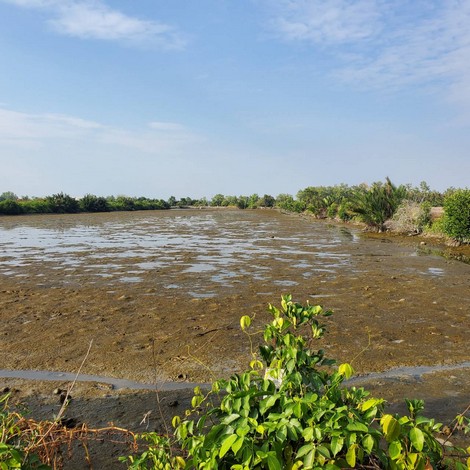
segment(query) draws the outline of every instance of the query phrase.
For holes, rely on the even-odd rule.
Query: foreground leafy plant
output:
[[[219,469],[235,470],[266,469],[270,470],[366,468],[412,469],[444,468],[444,448],[435,437],[441,425],[421,415],[424,403],[418,400],[407,400],[409,417],[384,413],[384,400],[372,397],[364,388],[345,387],[343,382],[354,374],[351,365],[346,363],[333,368],[335,361],[326,358],[323,350],[314,351],[310,347],[313,341],[322,337],[326,329],[319,321],[332,313],[319,306],[303,305],[293,302],[291,296],[282,296],[281,309],[268,305],[273,320],[266,326],[263,334],[264,342],[259,349],[259,355],[253,354],[250,369],[227,380],[215,381],[207,394],[197,387],[186,419],[174,418],[175,435],[173,439],[157,438],[153,432],[148,434],[157,446],[148,453],[132,461],[132,468],[146,468],[149,463],[154,468]],[[245,315],[240,322],[242,330],[252,339],[253,333],[248,333],[253,319]],[[185,455],[185,460],[173,457],[171,450],[178,443]],[[458,460],[452,460],[452,468],[470,468]],[[453,448],[463,458],[466,451]]]

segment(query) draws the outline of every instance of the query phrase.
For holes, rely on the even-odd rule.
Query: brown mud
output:
[[[335,312],[327,321],[328,333],[319,344],[332,358],[352,363],[359,375],[405,366],[430,366],[463,363],[470,360],[470,265],[436,255],[442,247],[415,237],[370,237],[353,228],[270,211],[183,211],[24,217],[0,220],[0,369],[77,372],[91,342],[93,346],[80,372],[156,384],[166,381],[206,382],[242,370],[250,359],[249,342],[239,328],[240,315],[255,315],[255,331],[265,323],[267,302],[279,303],[281,293],[292,293],[295,300],[322,305]],[[97,427],[110,422],[136,429],[162,429],[163,424],[155,405],[156,393],[119,390],[100,384],[76,383],[68,413]],[[470,403],[469,368],[410,377],[368,381],[367,388],[396,404],[404,397],[428,399],[427,412],[447,422]],[[24,400],[36,418],[50,418],[59,406],[53,389],[67,384],[0,378],[0,388],[12,389],[12,401]],[[161,392],[161,412],[167,419],[187,407],[190,391]],[[152,410],[151,418],[139,425],[144,414]]]

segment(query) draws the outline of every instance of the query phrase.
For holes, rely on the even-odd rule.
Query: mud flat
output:
[[[173,381],[205,382],[241,370],[249,359],[249,345],[238,327],[240,315],[256,314],[255,323],[261,327],[266,319],[266,303],[278,303],[282,293],[292,293],[296,300],[321,304],[336,313],[328,319],[329,332],[319,346],[340,361],[351,361],[359,374],[377,373],[398,367],[457,365],[469,361],[470,305],[470,265],[422,251],[419,240],[402,243],[397,239],[367,238],[357,229],[266,211],[184,211],[30,216],[0,219],[0,352],[2,369],[77,372],[92,340],[92,348],[81,373],[152,384]],[[456,368],[413,377],[380,378],[367,384],[393,403],[405,396],[429,398],[428,409],[440,419],[450,418],[466,406],[470,392],[468,368]],[[111,420],[127,427],[140,421],[155,398],[155,391],[141,392],[82,382],[75,387],[70,412],[99,424]],[[51,390],[66,385],[66,381],[46,382],[0,377],[0,389],[8,387],[18,399],[27,397],[35,413],[52,413],[57,401]],[[169,395],[182,394],[177,406],[168,406],[168,415],[183,409],[188,391],[160,392]],[[154,422],[141,425],[160,427],[154,411]],[[41,408],[39,403],[52,404]]]

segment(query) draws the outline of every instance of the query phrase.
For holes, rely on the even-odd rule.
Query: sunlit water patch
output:
[[[337,227],[307,219],[287,216],[271,211],[196,211],[183,210],[124,213],[26,216],[0,219],[0,274],[11,277],[37,279],[38,285],[112,284],[151,282],[155,289],[181,289],[191,296],[204,298],[216,295],[214,288],[238,290],[240,284],[258,281],[287,289],[318,277],[330,280],[345,274],[349,276],[363,272],[362,258],[370,257],[380,263],[395,255],[393,245],[373,241],[361,244],[360,232],[353,228]],[[408,264],[399,268],[401,273],[406,270],[424,276],[442,276],[446,272],[439,265],[423,268],[418,257],[410,258],[414,251],[409,249],[407,255]]]

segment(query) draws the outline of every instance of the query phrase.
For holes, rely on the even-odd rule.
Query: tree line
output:
[[[172,196],[167,200],[142,197],[116,196],[104,197],[88,194],[80,198],[75,198],[63,192],[42,198],[31,197],[20,197],[9,191],[0,194],[0,214],[9,215],[49,213],[108,212],[113,211],[164,210],[174,208],[201,207],[236,207],[240,209],[273,208],[296,213],[308,212],[317,218],[337,219],[345,222],[355,220],[364,223],[373,230],[380,231],[391,229],[395,231],[419,233],[433,226],[435,231],[444,233],[461,241],[470,240],[470,190],[450,188],[443,192],[432,190],[426,182],[421,182],[419,186],[393,184],[388,177],[383,181],[352,186],[344,184],[332,186],[311,186],[301,190],[295,195],[281,193],[275,197],[267,194],[261,196],[257,194],[236,196],[217,194],[210,198],[194,199],[190,197],[177,198]],[[444,206],[445,216],[434,225],[431,215],[431,208]]]

